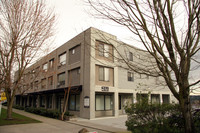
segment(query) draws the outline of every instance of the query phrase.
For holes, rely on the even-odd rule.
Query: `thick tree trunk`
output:
[[[8,120],[13,119],[12,116],[12,102],[9,100],[8,99],[7,106],[7,118]]]
[[[184,120],[184,125],[185,123],[184,127],[185,125],[185,133],[195,133],[194,125],[193,118],[191,112],[191,108],[189,99],[184,101],[183,99],[183,103],[179,103],[181,104],[181,109]]]

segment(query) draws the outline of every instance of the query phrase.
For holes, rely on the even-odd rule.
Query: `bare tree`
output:
[[[185,121],[185,132],[190,133],[195,132],[194,128],[193,119],[191,112],[190,101],[189,97],[190,95],[190,88],[200,83],[200,78],[193,82],[189,81],[189,77],[191,69],[191,62],[196,61],[194,57],[199,51],[200,47],[199,43],[200,35],[200,0],[187,1],[169,0],[137,0],[109,0],[105,1],[93,0],[88,0],[88,2],[97,14],[92,14],[101,18],[111,20],[122,26],[127,28],[135,35],[139,38],[141,42],[145,47],[149,54],[154,58],[156,67],[158,71],[152,71],[152,69],[144,69],[143,66],[140,70],[137,64],[137,69],[132,65],[127,62],[128,67],[136,72],[141,72],[147,74],[145,75],[159,76],[163,77],[168,87],[175,97],[179,102],[181,109],[181,111]]]
[[[64,94],[64,98],[63,109],[61,115],[61,120],[64,120],[64,116],[66,112],[66,109],[68,104],[69,96],[71,88],[71,79],[72,81],[71,76],[71,71],[69,71],[69,75],[68,88],[66,88],[64,89],[65,93]]]
[[[49,43],[48,40],[52,37],[53,33],[52,31],[54,22],[55,20],[55,16],[52,11],[46,9],[45,1],[41,0],[39,1],[25,0],[1,0],[0,3],[0,58],[0,63],[1,69],[3,73],[2,78],[2,82],[1,86],[5,89],[7,100],[7,119],[12,119],[12,107],[15,95],[23,74],[26,68],[31,62],[42,46]],[[17,70],[17,72],[14,79],[14,71]]]

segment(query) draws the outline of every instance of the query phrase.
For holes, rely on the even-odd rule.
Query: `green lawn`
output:
[[[40,121],[27,117],[13,112],[12,114],[13,120],[6,120],[6,118],[7,110],[3,108],[2,108],[1,112],[0,121],[0,126],[7,125],[20,124],[35,123],[39,123]]]

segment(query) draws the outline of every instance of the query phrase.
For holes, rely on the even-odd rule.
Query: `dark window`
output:
[[[45,107],[45,100],[44,96],[40,96],[40,107]]]
[[[170,98],[168,94],[164,94],[163,93],[162,98],[164,104],[169,104],[170,102]]]
[[[129,61],[133,61],[133,53],[131,52],[129,52],[129,56],[128,57]]]
[[[134,81],[134,74],[132,72],[128,72],[128,81]]]
[[[119,95],[119,110],[121,110],[121,95]]]
[[[75,111],[79,111],[80,109],[80,95],[70,95],[69,100],[69,110]]]
[[[65,72],[58,75],[58,87],[66,85],[65,84]]]
[[[52,108],[52,96],[48,96],[47,99],[47,108]]]
[[[148,101],[148,94],[137,94],[136,97],[138,103],[145,102],[143,101]]]

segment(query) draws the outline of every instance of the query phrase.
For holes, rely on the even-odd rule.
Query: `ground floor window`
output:
[[[112,110],[113,108],[113,99],[112,95],[106,95],[100,94],[96,94],[96,101],[95,99],[96,103],[96,111],[97,111]]]
[[[48,96],[47,99],[47,108],[52,108],[52,96]]]
[[[16,96],[16,105],[20,105],[20,96]]]
[[[64,102],[63,98],[64,100],[63,96],[57,96],[56,99],[56,108],[60,111],[62,111],[63,105],[63,100]]]
[[[44,96],[40,96],[40,107],[45,107],[45,97]]]
[[[147,100],[148,102],[148,94],[143,94],[137,93],[136,96],[137,102],[140,103]]]
[[[29,96],[29,105],[31,108],[32,104],[32,98],[33,97]]]
[[[121,110],[122,106],[121,101],[122,103],[121,99],[121,95],[119,95],[119,110]]]
[[[168,94],[164,94],[163,93],[162,98],[164,104],[169,104],[170,103],[170,99]]]
[[[155,104],[159,104],[160,102],[160,95],[158,94],[151,94],[151,103]]]
[[[70,95],[69,100],[69,110],[74,111],[79,111],[80,109],[80,95]]]
[[[37,99],[35,95],[33,98],[33,107],[36,107],[37,101],[36,103]]]

